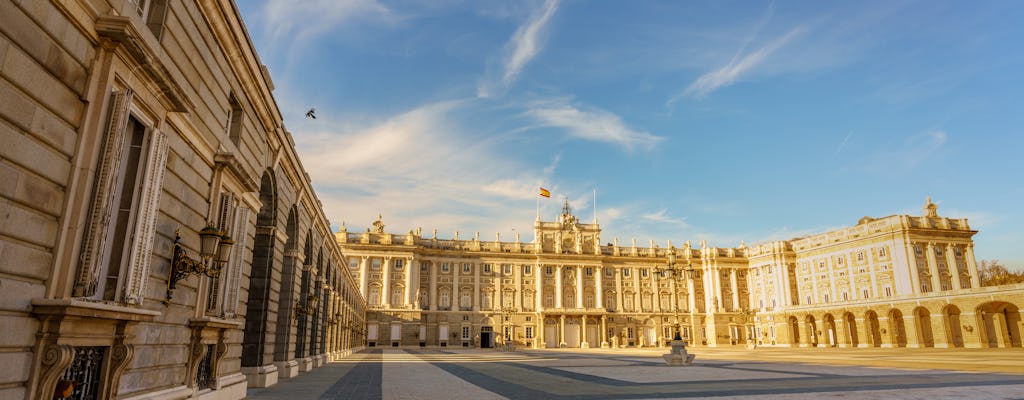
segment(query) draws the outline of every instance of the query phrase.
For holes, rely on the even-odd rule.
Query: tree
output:
[[[993,286],[1020,283],[1024,283],[1024,271],[1011,272],[997,260],[982,260],[978,265],[978,270],[980,281],[982,286]]]

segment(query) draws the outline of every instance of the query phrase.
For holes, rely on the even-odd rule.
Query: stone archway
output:
[[[807,326],[807,333],[808,341],[811,347],[817,347],[819,340],[818,328],[816,320],[814,316],[809,314],[805,317],[805,321]]]
[[[788,319],[788,323],[790,334],[790,346],[798,346],[800,342],[800,335],[799,322],[796,316],[790,316]]]
[[[823,324],[822,334],[824,335],[825,339],[825,343],[827,343],[829,347],[836,347],[838,344],[838,333],[836,328],[835,317],[831,314],[826,314],[823,318],[824,323]]]
[[[842,316],[845,327],[845,337],[847,338],[848,342],[851,347],[858,347],[859,343],[859,339],[857,328],[856,319],[852,312],[847,312]]]
[[[903,313],[898,309],[893,308],[889,313],[889,331],[893,347],[906,347],[907,343],[906,330],[903,317]]]
[[[946,336],[948,338],[950,346],[959,348],[960,347],[964,347],[963,332],[961,320],[961,311],[956,305],[950,304],[943,308],[943,319]]]
[[[921,347],[935,347],[934,335],[932,329],[930,311],[924,307],[918,307],[913,310],[915,328],[918,335],[919,345]]]
[[[978,317],[982,346],[992,348],[1022,347],[1020,323],[1021,323],[1021,316],[1019,307],[1012,303],[997,301],[981,304],[976,311]]]
[[[882,339],[880,329],[880,325],[877,313],[869,309],[865,315],[865,322],[868,335],[868,339],[871,347],[881,347]]]
[[[277,316],[270,308],[272,293],[279,291],[273,278],[275,268],[274,264],[277,241],[277,212],[278,190],[273,171],[268,170],[262,175],[259,197],[262,205],[256,220],[257,229],[254,241],[243,338],[241,364],[244,372],[251,370],[249,384],[253,387],[262,387],[273,385],[277,380],[277,372],[267,373],[261,367],[271,364],[273,360],[273,347],[266,344],[276,332],[271,332],[270,321]]]

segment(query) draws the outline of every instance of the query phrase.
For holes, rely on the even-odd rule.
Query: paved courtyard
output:
[[[1024,399],[1024,350],[919,349],[914,351],[881,349],[759,349],[754,351],[700,348],[692,351],[698,357],[692,367],[671,367],[664,365],[660,357],[665,349],[635,350],[522,351],[510,352],[452,349],[371,349],[265,389],[249,389],[249,399],[605,399],[701,398],[818,399],[822,398],[913,399],[965,398],[976,399]]]

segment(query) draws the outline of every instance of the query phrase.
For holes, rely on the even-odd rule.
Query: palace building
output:
[[[335,234],[367,303],[367,345],[399,347],[433,346],[492,347],[506,343],[533,348],[607,348],[662,346],[677,334],[697,346],[938,347],[1021,347],[1021,306],[1024,302],[1024,285],[981,287],[973,250],[973,231],[966,220],[941,217],[929,198],[921,216],[895,215],[882,218],[863,217],[855,226],[811,236],[756,245],[722,248],[688,242],[638,245],[635,240],[624,246],[617,240],[602,245],[600,225],[580,222],[566,202],[556,222],[535,221],[533,241],[481,240],[478,233],[471,239],[424,237],[420,229],[403,234],[386,233],[380,216],[366,232],[348,232],[345,225]]]

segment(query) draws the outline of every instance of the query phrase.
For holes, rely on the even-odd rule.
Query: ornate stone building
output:
[[[419,229],[403,234],[386,234],[381,216],[365,233],[348,232],[344,225],[336,237],[368,303],[368,346],[492,346],[506,342],[534,348],[581,347],[661,346],[677,333],[697,346],[747,345],[792,346],[1021,347],[1021,311],[1017,305],[1024,303],[1024,285],[979,288],[971,231],[966,220],[940,217],[930,199],[922,216],[897,215],[876,219],[865,217],[856,226],[812,236],[748,247],[716,248],[705,243],[638,247],[635,240],[624,246],[618,240],[602,245],[598,223],[581,223],[566,204],[556,222],[535,221],[533,241],[481,240],[478,232],[472,239],[424,237]]]
[[[272,95],[273,84],[255,52],[232,0],[169,1],[163,0],[0,0],[0,193],[0,365],[0,399],[51,399],[70,392],[79,399],[118,399],[242,398],[248,386],[265,386],[347,354],[363,344],[364,303],[297,154]]]

